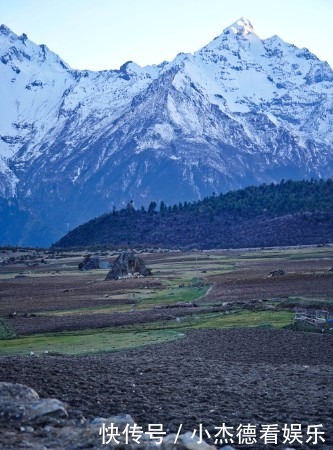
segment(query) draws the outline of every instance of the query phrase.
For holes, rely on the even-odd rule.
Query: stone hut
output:
[[[105,280],[115,280],[123,278],[127,278],[143,276],[148,276],[152,274],[151,269],[147,268],[143,260],[131,251],[127,251],[121,253],[116,259],[113,263],[111,268]]]

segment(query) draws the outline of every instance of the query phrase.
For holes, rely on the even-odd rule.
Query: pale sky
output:
[[[126,61],[131,60],[142,66],[159,63],[165,60],[171,60],[180,52],[194,52],[207,44],[224,29],[243,16],[251,21],[258,36],[264,38],[277,34],[284,40],[299,47],[306,47],[321,59],[329,62],[333,68],[333,44],[332,39],[333,17],[333,0],[0,0],[0,24],[5,24],[14,32],[19,35],[26,33],[29,39],[38,44],[45,44],[73,68],[95,70],[116,69]]]

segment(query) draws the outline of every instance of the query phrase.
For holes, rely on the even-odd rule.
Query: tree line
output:
[[[200,200],[191,202],[185,201],[169,206],[163,201],[151,201],[147,208],[143,207],[136,209],[133,201],[129,201],[126,207],[118,210],[114,207],[112,212],[104,214],[74,229],[60,240],[55,246],[64,247],[71,247],[95,245],[116,245],[141,246],[146,245],[180,247],[216,248],[252,246],[293,245],[330,242],[333,238],[332,234],[333,200],[333,180],[316,180],[312,179],[299,181],[283,180],[279,183],[264,184],[222,194],[213,194]]]

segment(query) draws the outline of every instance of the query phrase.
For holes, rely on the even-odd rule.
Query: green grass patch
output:
[[[148,295],[141,298],[138,296],[136,300],[137,305],[137,309],[145,309],[149,308],[153,305],[159,305],[175,303],[180,302],[189,302],[194,301],[205,295],[209,287],[208,286],[198,287],[190,287],[186,286],[184,287],[171,287],[167,289],[158,290]]]
[[[121,331],[114,329],[97,332],[93,331],[89,332],[65,333],[60,333],[55,335],[49,334],[38,335],[22,337],[9,340],[0,340],[0,355],[29,354],[32,352],[38,355],[57,354],[72,355],[97,353],[104,352],[111,352],[160,343],[176,339],[181,337],[180,333],[170,330]]]
[[[153,344],[162,343],[182,337],[187,330],[252,327],[267,328],[282,328],[291,324],[294,314],[286,311],[258,311],[254,312],[242,311],[236,311],[227,313],[209,313],[193,315],[171,320],[99,330],[88,330],[69,333],[45,334],[0,340],[0,355],[28,354],[32,352],[39,355],[56,354],[72,355],[77,354],[87,354],[119,351]]]
[[[260,249],[253,251],[253,250],[242,253],[238,258],[240,260],[265,260],[269,259],[294,260],[307,260],[328,258],[332,258],[332,248],[310,247],[308,248],[296,248],[274,249]]]
[[[223,313],[213,314],[209,317],[201,317],[196,325],[192,325],[191,328],[234,328],[249,327],[282,328],[291,324],[295,314],[287,311],[258,311],[254,312],[242,311],[237,311],[229,314]]]
[[[146,289],[136,290],[136,292],[122,295],[123,298],[130,301],[130,303],[122,304],[118,303],[114,304],[71,309],[53,310],[47,310],[35,313],[37,316],[61,316],[91,314],[111,314],[115,312],[125,312],[130,311],[135,304],[137,309],[147,309],[155,306],[180,302],[189,302],[194,301],[205,295],[209,287],[210,286],[195,286],[195,279],[192,279],[193,286],[189,286],[179,287],[178,280],[177,283],[167,283],[165,288],[147,291]],[[112,295],[108,299],[112,304]],[[114,297],[119,300],[120,296],[119,295]]]
[[[5,320],[1,318],[0,319],[0,340],[15,338],[15,334],[5,322]]]
[[[140,331],[163,330],[175,330],[182,332],[193,329],[208,329],[255,327],[266,328],[283,328],[291,324],[295,314],[287,311],[232,311],[230,312],[221,312],[197,314],[189,316],[180,317],[175,320],[162,321],[140,324]],[[137,328],[137,324],[124,327],[121,327],[121,330],[126,332],[133,331]]]

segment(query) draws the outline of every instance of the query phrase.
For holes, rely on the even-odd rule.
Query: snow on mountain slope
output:
[[[18,37],[3,24],[0,28],[0,74],[1,78],[0,89],[0,161],[2,180],[7,179],[7,187],[4,180],[0,185],[0,193],[4,196],[13,196],[16,192],[15,188],[19,180],[15,174],[9,169],[8,163],[22,148],[26,148],[32,140],[40,138],[48,127],[50,122],[56,121],[59,101],[67,85],[72,82],[68,67],[58,56],[51,52],[44,45],[38,46],[28,40],[26,34]]]
[[[0,27],[0,190],[0,196],[7,198],[16,197],[19,207],[30,212],[30,221],[23,225],[21,236],[13,236],[13,242],[47,245],[69,229],[96,215],[111,209],[113,205],[120,207],[132,199],[137,206],[146,205],[152,200],[163,200],[168,203],[194,199],[216,192],[242,187],[252,183],[278,181],[282,178],[327,177],[333,174],[333,70],[309,51],[286,43],[276,36],[262,41],[256,34],[250,22],[242,17],[206,46],[192,54],[179,54],[173,61],[143,68],[132,62],[127,62],[118,70],[95,72],[73,70],[45,46],[34,45],[25,35],[18,37],[5,26]]]
[[[133,63],[127,63],[118,71],[105,71],[96,73],[87,71],[74,71],[44,45],[38,46],[33,43],[24,35],[18,37],[2,24],[0,28],[0,64],[1,76],[0,95],[2,100],[0,106],[0,147],[1,163],[4,169],[7,160],[15,159],[23,170],[44,152],[45,142],[49,146],[56,141],[61,133],[70,126],[76,135],[76,139],[69,139],[66,143],[65,154],[70,154],[78,140],[86,139],[94,133],[100,133],[105,123],[117,117],[118,111],[153,78],[156,72],[153,66],[145,71]],[[13,173],[11,191],[13,196],[17,179]],[[0,193],[4,196],[4,190]]]

